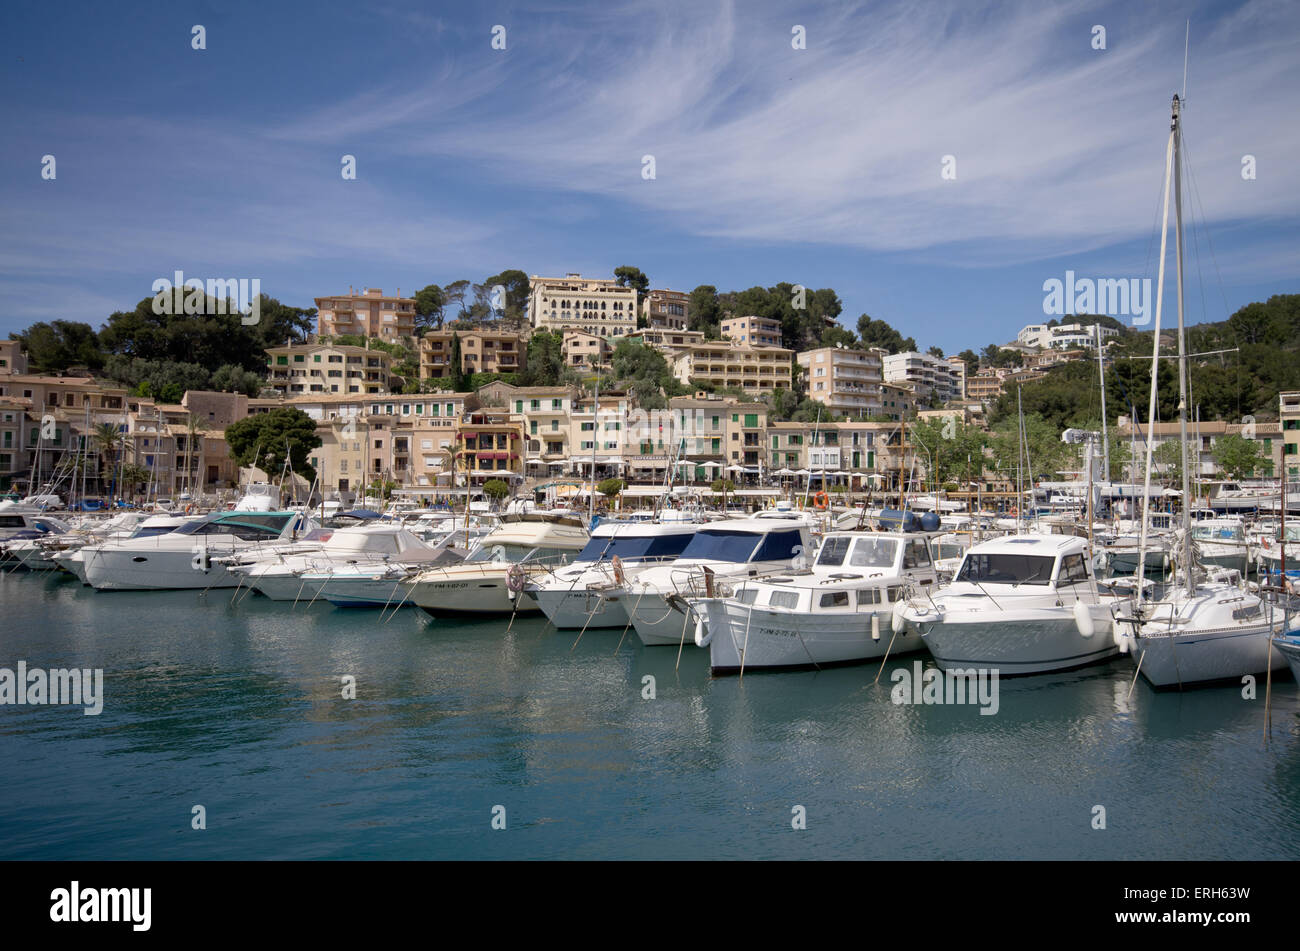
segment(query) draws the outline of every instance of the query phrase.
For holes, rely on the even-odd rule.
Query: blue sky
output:
[[[642,267],[655,287],[736,289],[785,281],[838,290],[849,327],[864,311],[949,352],[1012,338],[1023,324],[1043,321],[1043,281],[1064,276],[1151,277],[1170,97],[1182,87],[1184,24],[1192,20],[1185,128],[1192,177],[1184,202],[1199,231],[1188,236],[1188,319],[1221,319],[1246,302],[1300,290],[1300,193],[1293,170],[1300,151],[1300,5],[1286,0],[1227,3],[704,3],[183,3],[5,5],[0,20],[5,137],[0,149],[0,334],[57,317],[100,325],[111,311],[133,307],[159,277],[260,278],[263,291],[298,307],[355,285],[403,291],[520,268],[530,274],[609,276],[619,264]],[[342,155],[357,157],[357,180],[341,179]],[[207,50],[191,49],[192,25],[205,26]],[[1256,179],[1242,180],[1242,155],[1255,155]],[[56,180],[40,178],[45,154],[56,156]],[[956,157],[956,179],[941,178],[943,156]],[[1106,27],[1106,50],[1092,49],[1094,25]],[[506,50],[491,49],[496,24],[506,27]],[[790,45],[795,24],[806,28],[806,50]],[[655,180],[642,179],[644,154],[655,156]]]

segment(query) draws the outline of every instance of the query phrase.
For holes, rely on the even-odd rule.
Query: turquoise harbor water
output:
[[[1157,695],[1140,681],[1129,699],[1130,661],[1063,675],[1001,681],[998,714],[982,717],[977,707],[894,705],[887,671],[875,687],[876,666],[709,679],[706,651],[668,649],[642,647],[631,632],[616,653],[620,631],[588,631],[573,651],[574,632],[554,632],[540,619],[453,623],[405,609],[385,624],[376,612],[341,611],[322,604],[296,610],[255,596],[231,606],[231,592],[97,593],[68,580],[16,572],[0,578],[0,666],[104,668],[105,704],[99,717],[72,707],[0,706],[0,859],[624,858],[857,858],[1294,859],[1300,857],[1300,696],[1290,678],[1274,683],[1272,743],[1263,746],[1264,699],[1245,701],[1236,687]],[[341,698],[343,675],[356,676],[357,699]],[[206,808],[207,829],[191,829],[193,805]],[[793,806],[806,807],[806,830],[792,829]],[[490,828],[495,805],[506,808],[506,830]],[[1106,829],[1092,829],[1094,805],[1106,808]],[[654,675],[657,698],[642,699],[644,676]],[[910,668],[917,655],[888,664]]]

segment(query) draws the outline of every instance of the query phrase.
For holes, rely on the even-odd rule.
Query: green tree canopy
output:
[[[912,337],[903,338],[899,332],[885,321],[871,318],[868,314],[862,314],[859,318],[857,324],[858,335],[864,348],[881,348],[892,354],[915,351],[918,346]]]
[[[237,421],[225,429],[225,437],[233,460],[240,466],[256,466],[273,476],[278,475],[283,467],[287,453],[294,472],[312,481],[316,474],[309,461],[309,453],[322,445],[322,439],[317,435],[315,422],[302,411],[292,407],[279,407],[268,412]]]
[[[1270,460],[1261,443],[1252,439],[1248,439],[1236,434],[1227,434],[1217,439],[1213,447],[1212,454],[1217,465],[1231,479],[1237,480],[1253,477],[1258,471],[1270,466]]]
[[[510,493],[510,489],[508,483],[500,479],[488,479],[483,486],[483,491],[494,501],[498,502],[507,497]]]

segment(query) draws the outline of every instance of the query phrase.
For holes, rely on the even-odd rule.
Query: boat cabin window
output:
[[[769,602],[770,606],[791,609],[796,608],[798,603],[798,593],[793,591],[772,591]]]
[[[931,562],[926,542],[922,539],[912,539],[908,543],[905,551],[903,565],[904,569],[916,568],[929,566]]]
[[[853,539],[843,536],[833,536],[824,540],[816,561],[817,565],[830,567],[843,565],[845,557]]]
[[[985,584],[1038,585],[1049,585],[1055,560],[1052,556],[1041,556],[1010,553],[967,553],[954,581]]]
[[[759,536],[753,532],[730,530],[699,531],[693,535],[680,556],[682,560],[703,560],[742,563],[747,563],[759,540]]]
[[[880,604],[883,592],[878,588],[868,588],[866,589],[859,589],[857,593],[857,603],[859,607],[876,605]]]
[[[903,592],[904,590],[902,586],[889,586],[888,591],[889,601],[895,603],[899,602],[903,600]]]
[[[755,603],[758,592],[757,589],[749,588],[743,588],[737,593],[737,597],[740,602],[747,605]]]
[[[249,513],[241,513],[236,517],[231,517],[193,522],[179,530],[181,533],[197,536],[231,536],[250,541],[260,541],[278,538],[293,515],[268,515]]]
[[[857,539],[850,560],[850,565],[856,567],[879,568],[887,568],[893,565],[900,540],[895,538],[863,536]]]
[[[847,591],[830,592],[823,593],[820,600],[820,606],[823,608],[836,607],[847,607],[849,604],[849,595]]]
[[[671,534],[644,536],[621,536],[617,535],[592,537],[575,560],[589,562],[608,561],[617,556],[624,561],[674,558],[681,554],[694,536],[688,532],[676,532]]]
[[[1088,582],[1088,575],[1085,560],[1082,554],[1066,555],[1062,560],[1058,581],[1058,586],[1070,585]]]
[[[21,528],[25,526],[24,518],[20,515],[0,515],[0,528]]]
[[[797,530],[789,530],[768,533],[763,539],[753,557],[753,561],[788,561],[798,556],[803,552],[805,547],[801,533]]]

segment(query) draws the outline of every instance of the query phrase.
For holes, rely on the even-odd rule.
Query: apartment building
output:
[[[420,338],[418,347],[420,372],[420,379],[442,379],[451,375],[450,361],[454,338],[459,341],[461,370],[463,374],[480,373],[514,373],[526,368],[528,335],[501,331],[482,330],[464,331],[445,330],[426,333]]]
[[[310,394],[371,394],[384,393],[390,391],[392,357],[388,353],[363,347],[320,344],[299,344],[267,349],[268,385],[289,395]]]
[[[315,298],[318,315],[318,336],[330,336],[344,334],[372,337],[395,343],[401,338],[415,336],[415,299],[398,296],[386,296],[381,289],[370,288],[359,294],[352,290],[346,295]]]
[[[665,289],[651,289],[642,304],[642,314],[648,328],[660,330],[685,330],[688,324],[689,306],[689,294]]]
[[[571,273],[562,278],[545,278],[534,275],[530,278],[529,314],[533,328],[556,332],[570,326],[601,337],[618,338],[637,330],[637,292],[635,288],[619,286],[614,280],[582,278],[580,274]]]
[[[1017,340],[1021,345],[1041,349],[1071,350],[1082,349],[1096,349],[1099,328],[1103,345],[1119,336],[1119,331],[1114,328],[1096,324],[1071,323],[1052,326],[1045,324],[1026,325],[1017,336]]]
[[[1001,369],[987,369],[973,375],[966,380],[966,391],[968,399],[990,402],[994,401],[1002,395],[1006,371]]]
[[[1248,435],[1250,431],[1245,424],[1220,421],[1202,421],[1187,423],[1190,478],[1194,480],[1212,480],[1226,478],[1214,458],[1214,448],[1219,439],[1227,435]],[[1134,440],[1135,452],[1125,478],[1140,479],[1145,457],[1145,438],[1149,435],[1154,451],[1167,443],[1177,447],[1180,439],[1180,424],[1176,422],[1157,423],[1153,428],[1142,422],[1135,428],[1130,417],[1121,414],[1113,431],[1121,441]],[[1300,421],[1293,431],[1287,431],[1285,418],[1279,422],[1254,423],[1254,438],[1262,443],[1268,462],[1254,477],[1265,478],[1276,476],[1285,465],[1291,465],[1289,472],[1296,467],[1285,460],[1296,457],[1294,451],[1289,456],[1285,441],[1289,434],[1294,439],[1300,435]],[[1164,472],[1170,469],[1157,461],[1154,466],[1157,471]],[[1299,403],[1300,394],[1293,394]],[[1300,405],[1296,418],[1300,420]]]
[[[565,365],[580,370],[590,370],[608,367],[613,351],[609,338],[575,329],[571,328],[563,330],[562,351],[562,359]]]
[[[699,331],[673,330],[658,328],[645,328],[628,335],[630,339],[639,340],[646,345],[666,353],[675,350],[679,350],[691,345],[704,344],[704,333]]]
[[[780,347],[782,343],[781,321],[757,316],[742,316],[724,319],[720,323],[719,330],[721,337],[738,344],[753,347]]]
[[[21,341],[7,339],[0,341],[0,376],[6,375],[23,374],[28,373],[28,363],[26,354],[21,348]]]
[[[1278,471],[1285,471],[1286,476],[1300,475],[1300,392],[1293,391],[1279,393],[1279,423],[1280,429]]]
[[[823,404],[836,414],[864,417],[880,415],[882,411],[881,391],[884,350],[859,350],[846,348],[826,347],[798,353],[795,358],[804,370],[805,393],[812,399]]]
[[[518,387],[498,381],[480,389],[479,396],[487,404],[504,408],[520,419],[525,430],[525,473],[534,476],[552,475],[570,468],[568,459],[573,453],[574,439],[571,419],[577,392],[566,387]]]
[[[879,415],[893,421],[900,421],[914,415],[918,406],[916,394],[907,386],[888,383],[881,383],[881,411]]]
[[[757,347],[730,341],[715,341],[706,343],[690,344],[672,352],[669,357],[675,378],[688,385],[737,388],[757,394],[773,392],[778,389],[788,389],[792,386],[793,372],[792,361],[793,351],[778,347],[764,346]]]
[[[960,374],[949,360],[936,357],[930,354],[913,351],[884,356],[883,375],[886,382],[908,386],[924,402],[936,397],[943,402],[963,398],[964,365]]]

